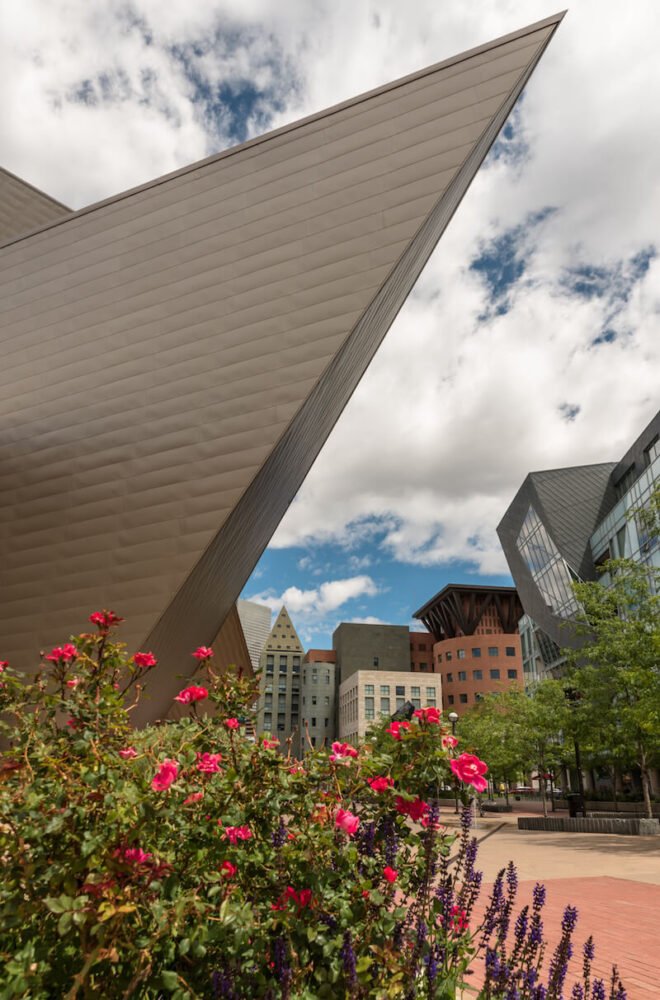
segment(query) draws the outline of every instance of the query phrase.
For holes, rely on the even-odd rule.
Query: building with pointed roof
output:
[[[278,738],[284,749],[286,742],[300,729],[301,669],[304,650],[286,607],[282,606],[263,649],[260,662],[260,692],[257,710],[257,733],[270,733]]]
[[[19,668],[30,669],[37,651],[84,627],[90,610],[113,607],[126,618],[124,637],[130,649],[151,648],[159,658],[159,686],[140,702],[133,718],[142,723],[168,713],[192,649],[200,644],[224,646],[223,627],[240,628],[235,601],[437,243],[562,19],[557,15],[74,213],[4,172],[0,176],[4,241],[0,248],[0,348],[3,360],[0,400],[0,589],[0,650]]]

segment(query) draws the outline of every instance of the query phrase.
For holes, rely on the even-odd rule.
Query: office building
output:
[[[578,647],[580,641],[571,629],[571,621],[578,607],[571,585],[576,581],[600,579],[607,586],[608,577],[598,570],[608,558],[627,558],[660,567],[660,539],[651,536],[633,512],[644,507],[660,482],[660,411],[651,421],[619,461],[532,473],[527,476],[498,526],[498,534],[520,597],[525,614],[521,626],[526,675],[530,680],[560,675],[563,662],[561,647]]]
[[[336,671],[334,650],[309,650],[303,659],[302,674],[302,720],[300,728],[300,743],[301,757],[307,747],[316,748],[330,745],[336,737]]]
[[[442,679],[437,673],[422,677],[409,670],[401,671],[375,669],[356,670],[340,683],[338,723],[339,740],[354,743],[364,739],[366,732],[376,719],[389,717],[409,702],[416,708],[442,707]]]
[[[504,690],[512,686],[521,687],[523,683],[523,665],[518,623],[522,608],[515,588],[449,584],[414,614],[432,633],[435,639],[433,650],[434,670],[442,676],[443,710],[460,713],[472,706],[487,694]]]
[[[152,649],[159,659],[158,683],[132,716],[142,723],[168,714],[192,650],[202,643],[224,649],[223,627],[241,628],[234,605],[255,565],[451,218],[562,19],[559,14],[94,205],[73,212],[6,172],[0,173],[0,349],[3,360],[3,391],[0,395],[0,591],[0,650],[17,668],[32,669],[36,652],[83,628],[91,610],[111,607],[126,618],[123,636],[130,649]]]
[[[255,602],[239,599],[236,606],[243,631],[252,666],[255,672],[259,670],[261,655],[271,631],[271,624],[272,616],[270,608]]]
[[[260,695],[257,708],[257,733],[270,733],[278,738],[283,749],[300,726],[301,667],[304,650],[286,608],[282,607],[267,639],[260,660]]]

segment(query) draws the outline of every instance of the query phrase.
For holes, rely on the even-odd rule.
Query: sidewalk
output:
[[[521,813],[492,815],[478,820],[474,832],[480,843],[477,867],[484,871],[484,900],[496,873],[512,859],[516,865],[520,880],[518,912],[530,899],[536,881],[546,884],[547,894],[544,922],[550,950],[557,944],[565,905],[575,905],[578,910],[578,924],[574,939],[576,954],[571,967],[572,975],[580,974],[581,947],[591,933],[596,945],[595,975],[608,978],[613,963],[618,966],[629,1000],[659,1000],[660,990],[660,838],[518,831],[517,819]],[[451,828],[455,822],[453,814],[444,813],[441,820]]]

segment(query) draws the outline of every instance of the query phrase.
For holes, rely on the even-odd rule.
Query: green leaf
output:
[[[161,981],[163,986],[171,992],[176,991],[179,987],[179,978],[176,972],[169,970],[163,970],[161,974]]]

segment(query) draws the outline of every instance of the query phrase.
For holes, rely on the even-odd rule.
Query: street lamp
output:
[[[455,736],[456,729],[456,725],[458,721],[458,714],[455,712],[449,712],[448,718],[452,728],[452,736]],[[459,811],[458,806],[458,783],[456,778],[454,776],[454,784],[455,812],[457,815]]]

